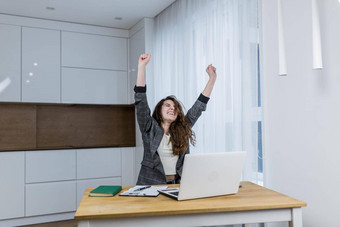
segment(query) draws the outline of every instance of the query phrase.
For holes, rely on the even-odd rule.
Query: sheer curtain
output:
[[[153,68],[153,77],[147,81],[151,96],[149,102],[152,108],[160,99],[169,95],[175,95],[183,104],[186,110],[190,108],[204,88],[208,79],[205,69],[209,64],[213,64],[217,69],[217,80],[206,110],[193,128],[196,135],[196,145],[191,148],[191,152],[206,152],[237,151],[244,150],[248,152],[243,179],[257,182],[258,148],[258,95],[257,87],[258,73],[258,57],[257,0],[178,0],[155,18],[154,50],[152,54]]]

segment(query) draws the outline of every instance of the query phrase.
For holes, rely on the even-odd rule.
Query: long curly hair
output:
[[[175,109],[177,113],[177,117],[175,121],[171,123],[169,128],[170,136],[170,141],[172,144],[173,155],[182,155],[186,152],[189,147],[189,140],[192,145],[196,144],[195,143],[195,135],[191,128],[189,121],[187,120],[183,111],[182,106],[175,96],[169,96],[159,101],[154,110],[152,116],[158,123],[161,127],[162,120],[163,121],[161,112],[164,101],[169,100],[173,101],[175,105]]]

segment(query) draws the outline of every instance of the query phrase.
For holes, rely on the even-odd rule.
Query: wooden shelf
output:
[[[57,104],[23,103],[0,103],[0,125],[0,151],[27,150],[50,149],[81,148],[108,147],[131,147],[135,146],[135,114],[134,105],[109,105]]]

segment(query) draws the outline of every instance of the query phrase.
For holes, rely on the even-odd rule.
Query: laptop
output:
[[[246,155],[246,152],[242,151],[236,152],[211,153],[189,154],[186,155],[184,161],[181,182],[179,188],[171,188],[158,191],[162,194],[178,200],[185,200],[232,194],[236,194],[238,191],[244,163]]]

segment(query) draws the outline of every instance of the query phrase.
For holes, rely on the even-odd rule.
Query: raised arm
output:
[[[213,89],[216,79],[217,75],[216,74],[216,68],[211,64],[207,66],[206,72],[208,73],[209,77],[209,79],[202,93],[205,96],[209,98]]]
[[[136,85],[137,87],[140,86],[144,87],[145,85],[145,68],[148,63],[149,62],[151,58],[151,54],[149,53],[145,54],[140,55],[138,63],[138,69]]]
[[[145,68],[147,64],[150,60],[151,56],[150,54],[143,54],[139,56],[138,65],[138,71],[137,76],[136,87],[134,88],[135,94],[135,105],[137,116],[137,121],[139,125],[140,129],[142,133],[146,131],[151,127],[152,121],[151,113],[150,109],[148,105],[146,94],[145,77]]]
[[[211,64],[207,67],[206,71],[209,75],[209,79],[202,93],[194,104],[188,111],[186,117],[187,119],[190,123],[191,127],[195,124],[199,117],[201,116],[202,112],[206,110],[206,106],[208,102],[215,83],[216,77],[217,77],[216,72],[216,68]]]

